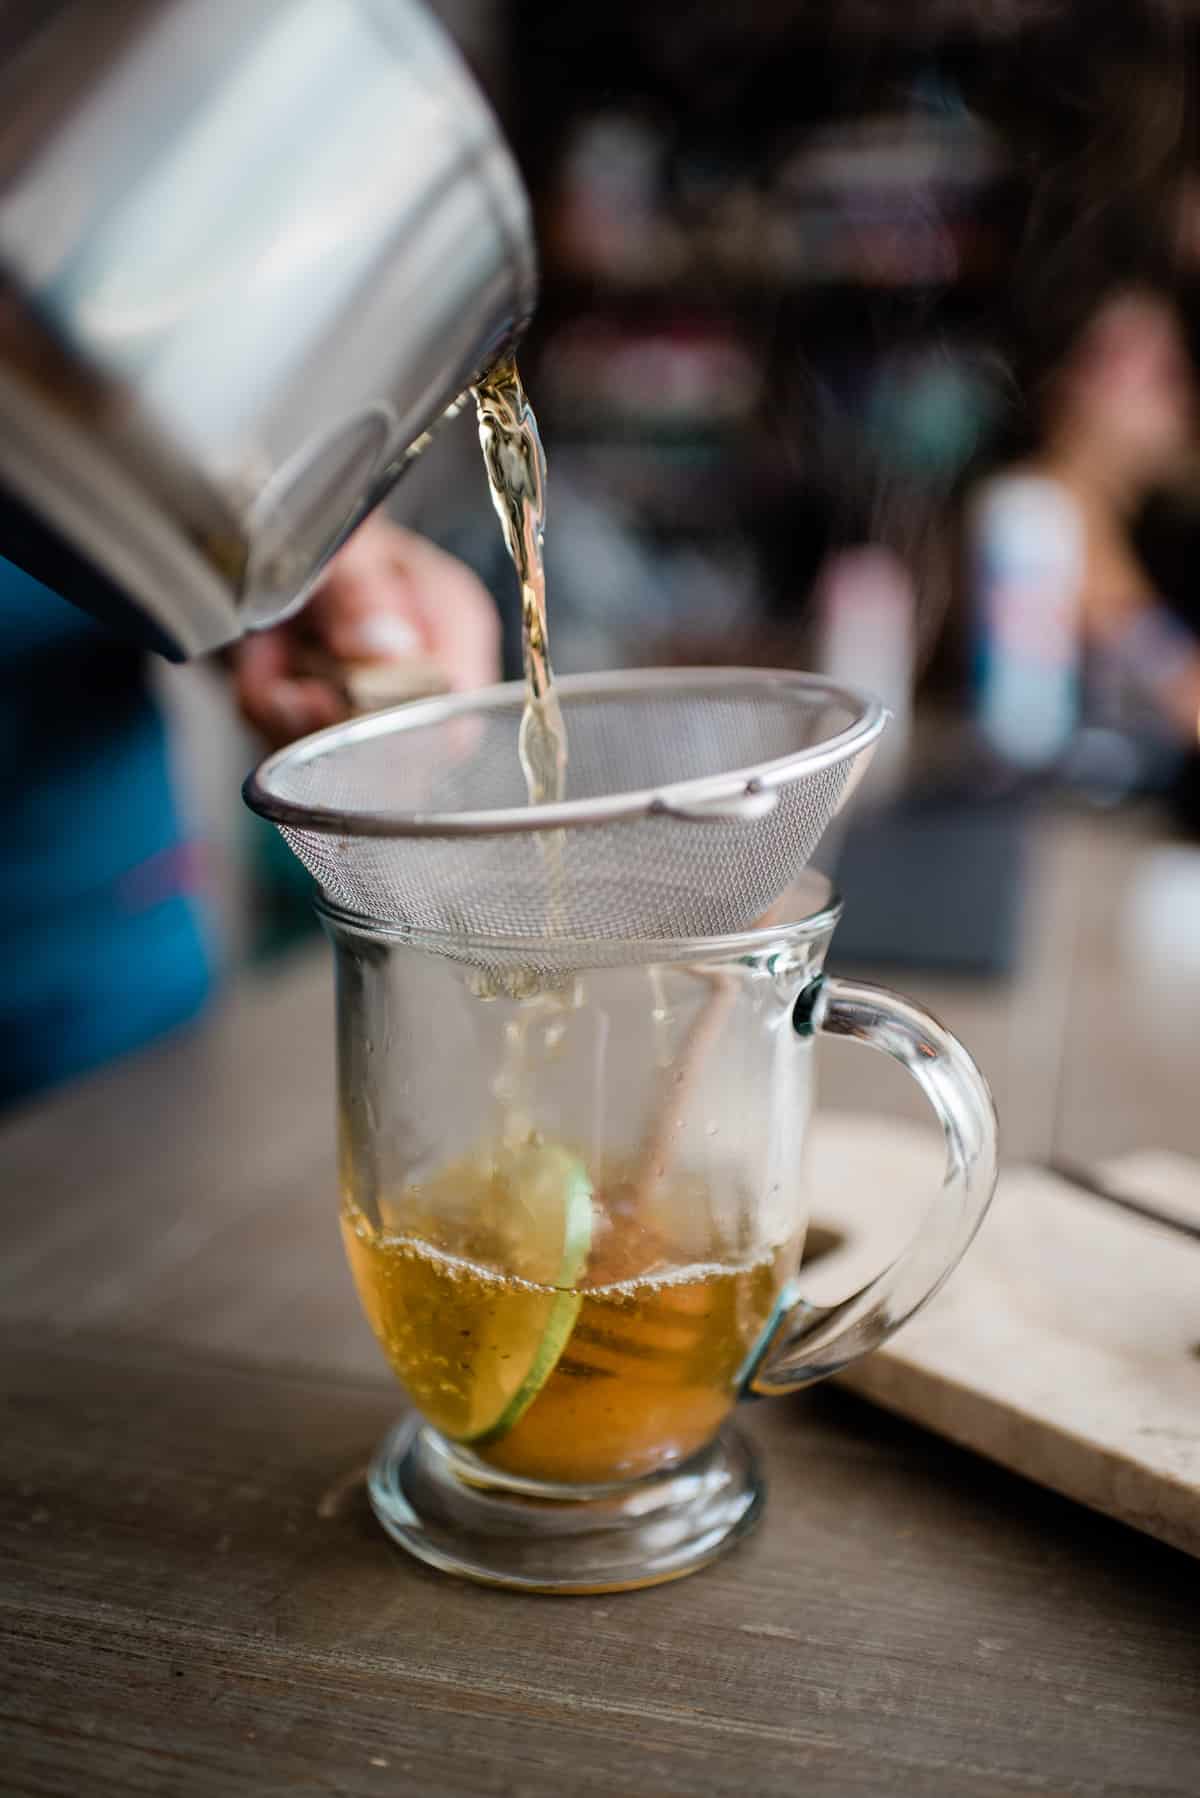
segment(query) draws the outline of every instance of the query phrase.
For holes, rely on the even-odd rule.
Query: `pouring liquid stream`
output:
[[[566,795],[567,739],[550,663],[543,546],[545,518],[546,462],[537,424],[512,358],[498,363],[475,389],[480,441],[493,505],[520,584],[523,659],[527,698],[519,735],[519,751],[530,804],[559,803]]]
[[[529,805],[560,803],[565,797],[568,753],[566,732],[550,662],[544,557],[546,462],[538,426],[512,357],[500,361],[475,388],[479,438],[492,501],[519,582],[526,699],[517,741]],[[533,971],[513,984],[528,1003],[507,1030],[504,1061],[493,1086],[500,1109],[501,1140],[510,1148],[530,1138],[532,1129],[526,1089],[529,1077],[528,1035],[535,1018],[544,1023],[545,1048],[551,1050],[565,1027],[565,1012],[581,1001],[577,982],[564,991],[546,991]],[[564,838],[562,832],[539,833],[538,850],[543,859],[548,889],[547,926],[553,935],[563,912]]]
[[[568,750],[566,733],[550,661],[544,559],[546,460],[537,424],[512,356],[496,364],[475,388],[479,435],[492,501],[520,584],[523,662],[527,696],[517,742],[530,805],[557,803],[565,799]],[[506,1030],[504,1057],[494,1083],[502,1142],[510,1149],[533,1137],[534,1083],[530,1057],[530,1030],[541,1023],[543,1052],[551,1053],[565,1031],[568,1013],[584,1001],[579,980],[547,988],[532,970],[509,989],[526,1002]],[[540,832],[538,846],[544,861],[548,892],[547,923],[551,937],[561,925],[565,900],[564,832]],[[657,1064],[665,1076],[670,1070],[670,1011],[661,977],[653,968],[650,973],[653,1024],[658,1042]],[[644,1183],[663,1176],[668,1155],[659,1127],[651,1129],[644,1155]],[[714,995],[714,1025],[720,1013],[719,995]],[[660,1161],[663,1165],[656,1177],[647,1170]]]

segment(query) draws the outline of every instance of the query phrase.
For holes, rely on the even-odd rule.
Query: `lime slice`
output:
[[[377,1232],[349,1201],[343,1208],[343,1235],[364,1309],[393,1367],[418,1409],[442,1432],[458,1442],[480,1445],[501,1439],[525,1413],[551,1375],[572,1333],[583,1298],[574,1289],[587,1263],[593,1236],[592,1186],[582,1162],[559,1144],[532,1143],[452,1165],[387,1205],[388,1226]]]
[[[526,1370],[496,1420],[460,1440],[475,1447],[494,1443],[510,1431],[532,1403],[552,1373],[572,1333],[583,1298],[573,1287],[582,1273],[590,1251],[593,1222],[592,1187],[585,1170],[576,1158],[560,1147],[544,1144],[527,1146],[505,1157],[498,1173],[511,1198],[503,1227],[511,1245],[510,1270],[526,1280],[555,1288],[536,1343],[532,1344]]]

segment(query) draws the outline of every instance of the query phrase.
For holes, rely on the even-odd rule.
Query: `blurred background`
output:
[[[1182,0],[928,0],[900,7],[883,0],[759,0],[734,12],[689,0],[444,0],[437,6],[499,110],[533,192],[543,264],[542,302],[520,364],[549,449],[549,612],[558,670],[654,663],[734,662],[819,668],[880,691],[896,718],[851,822],[831,832],[823,855],[849,902],[838,945],[842,960],[1012,981],[1048,953],[1036,898],[1039,842],[1084,828],[1088,844],[1130,843],[1128,869],[1151,870],[1136,918],[1199,919],[1200,717],[1200,490],[1196,398],[1200,316],[1200,154],[1193,117],[1196,23]],[[237,719],[219,671],[157,667],[215,960],[224,971],[266,962],[314,932],[306,876],[233,796],[260,749]],[[484,486],[472,419],[446,425],[396,495],[393,514],[468,561],[504,611],[508,673],[520,671],[515,589]],[[1170,956],[1200,954],[1172,923]]]
[[[1028,823],[1044,804],[1155,808],[1164,828],[1191,835],[1199,822],[1200,615],[1193,547],[1200,537],[1194,354],[1200,322],[1200,175],[1193,115],[1194,22],[1179,5],[926,0],[920,6],[764,0],[731,16],[688,0],[455,3],[438,7],[503,115],[535,199],[543,264],[543,301],[521,364],[546,437],[550,467],[548,555],[554,658],[559,670],[665,662],[736,662],[821,668],[880,690],[897,716],[854,825],[825,851],[850,899],[842,953],[1003,973],[1018,957]],[[266,956],[312,928],[304,885],[270,835],[228,805],[230,781],[255,754],[231,718],[214,731],[217,684],[191,669],[164,671],[182,775],[208,844],[224,955]],[[396,498],[395,515],[466,558],[504,607],[508,672],[519,672],[515,589],[479,472],[472,420],[446,427]]]

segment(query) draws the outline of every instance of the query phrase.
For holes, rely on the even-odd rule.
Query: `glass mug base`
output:
[[[755,1455],[738,1430],[728,1423],[704,1450],[675,1467],[620,1486],[566,1489],[506,1478],[464,1454],[414,1415],[399,1422],[381,1442],[368,1473],[368,1493],[374,1513],[388,1534],[412,1555],[441,1571],[497,1587],[537,1593],[592,1594],[637,1589],[680,1578],[709,1564],[753,1529],[761,1512],[765,1491]]]

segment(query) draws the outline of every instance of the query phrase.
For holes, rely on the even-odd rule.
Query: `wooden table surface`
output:
[[[764,1524],[747,1544],[699,1577],[637,1595],[555,1601],[494,1593],[439,1578],[391,1549],[364,1504],[361,1467],[398,1405],[352,1299],[334,1224],[330,994],[322,955],[239,990],[207,1027],[34,1107],[0,1131],[0,1180],[11,1218],[0,1286],[7,1414],[0,1484],[0,1792],[13,1795],[448,1794],[448,1798],[820,1794],[955,1798],[1021,1794],[1200,1794],[1200,1566],[830,1390],[748,1411],[772,1486]],[[905,980],[975,1046],[998,1091],[1011,1154],[1091,1159],[1151,1145],[1200,1154],[1195,1051],[1200,969],[1176,944],[1147,978],[1145,870],[1153,853],[1138,826],[1068,820],[1042,842],[1023,972],[1004,985]],[[836,1104],[905,1109],[901,1088],[840,1050],[828,1058],[826,1090]]]

